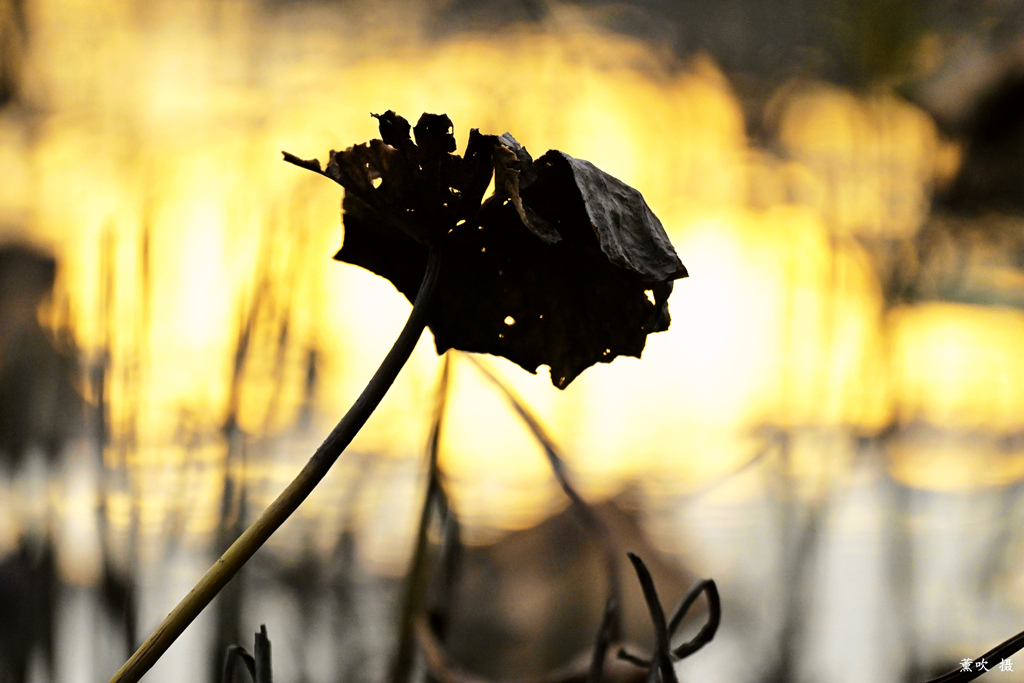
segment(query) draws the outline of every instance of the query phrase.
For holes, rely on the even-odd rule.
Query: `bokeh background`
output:
[[[650,337],[643,357],[591,368],[564,391],[499,359],[489,366],[529,404],[561,447],[579,488],[621,539],[646,558],[668,603],[698,577],[715,577],[724,600],[723,625],[714,643],[678,667],[682,681],[920,683],[1024,629],[1024,12],[1018,2],[945,0],[623,1],[575,0],[0,0],[0,682],[106,681],[236,534],[281,490],[356,396],[404,322],[410,304],[383,279],[330,259],[341,243],[339,186],[281,161],[281,149],[308,159],[377,136],[371,112],[448,112],[462,148],[471,128],[514,135],[537,156],[552,147],[592,162],[642,191],[692,275],[675,286],[671,330]],[[267,623],[279,682],[382,680],[394,646],[399,598],[423,495],[424,452],[442,365],[427,334],[385,402],[311,499],[176,644],[145,680],[215,680],[226,643],[245,643]],[[546,671],[588,648],[600,619],[605,581],[597,547],[573,518],[537,443],[492,384],[457,354],[439,458],[463,535],[448,650],[465,668],[495,680]],[[630,635],[641,644],[652,639],[631,575]],[[993,682],[1024,681],[1024,656],[1008,672],[989,662]]]

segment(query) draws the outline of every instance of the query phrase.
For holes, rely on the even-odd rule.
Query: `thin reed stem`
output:
[[[450,355],[446,355],[436,395],[436,402],[427,451],[427,487],[419,520],[414,548],[407,575],[399,625],[398,646],[389,677],[390,683],[406,683],[409,679],[415,655],[415,619],[425,600],[428,582],[428,538],[433,509],[446,504],[438,469],[438,455],[442,428],[447,405],[450,373]]]
[[[296,477],[259,518],[248,527],[108,683],[135,683],[149,670],[184,630],[254,554],[309,495],[362,427],[379,404],[413,351],[426,325],[428,309],[433,297],[441,264],[440,248],[431,247],[426,270],[407,322],[387,355],[358,398]]]

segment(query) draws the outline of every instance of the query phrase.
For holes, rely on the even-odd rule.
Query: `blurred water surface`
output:
[[[699,50],[682,54],[594,2],[474,10],[452,3],[71,0],[0,1],[0,681],[103,680],[191,586],[212,559],[285,485],[348,406],[388,348],[410,307],[385,280],[330,259],[340,245],[339,187],[280,161],[280,150],[325,160],[327,152],[377,135],[370,112],[449,113],[461,147],[471,128],[511,133],[536,156],[553,147],[586,159],[642,191],[692,276],[675,284],[670,331],[651,336],[643,360],[622,359],[588,370],[565,391],[500,360],[492,365],[540,416],[567,456],[581,490],[630,520],[624,533],[685,580],[714,576],[727,604],[720,638],[680,669],[684,679],[709,681],[922,681],[1024,628],[1020,481],[1024,480],[1024,223],[1018,209],[979,190],[978,149],[1020,150],[1012,110],[1008,124],[972,130],[974,91],[1014,91],[1020,31],[964,36],[922,18],[911,24],[909,72],[804,68],[753,87],[736,60]],[[279,680],[340,681],[382,676],[394,636],[396,581],[405,570],[423,489],[421,464],[441,365],[424,340],[377,413],[312,498],[255,559],[234,590],[198,620],[149,678],[206,680],[228,643],[268,622]],[[563,538],[565,503],[540,448],[492,385],[457,357],[440,461],[468,544],[465,604],[491,604],[477,668],[533,659],[541,669],[568,657],[559,647],[530,649],[523,644],[565,641],[557,631],[540,631],[553,596],[566,596],[557,613],[600,613],[602,577]],[[889,49],[847,17],[853,37],[866,42],[863,67]],[[1003,183],[1024,182],[990,153],[980,168]],[[961,88],[963,113],[934,93]],[[1019,680],[1013,672],[992,672],[995,681]]]

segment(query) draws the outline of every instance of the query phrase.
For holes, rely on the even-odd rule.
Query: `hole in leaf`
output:
[[[382,178],[378,177],[371,178],[371,182],[374,188],[379,188],[382,183]]]
[[[510,326],[514,325],[516,321],[515,320],[511,315],[509,315],[504,318],[504,321],[505,325]]]
[[[495,189],[495,179],[494,174],[495,173],[491,172],[489,182],[484,194],[484,198],[488,199],[493,196]]]

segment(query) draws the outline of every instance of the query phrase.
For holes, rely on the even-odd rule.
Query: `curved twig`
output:
[[[393,346],[358,398],[295,478],[268,508],[238,538],[117,673],[109,683],[135,683],[160,657],[184,630],[241,568],[308,496],[362,427],[383,398],[414,349],[426,325],[428,310],[436,285],[441,264],[440,247],[431,247],[426,269],[409,318]]]
[[[713,639],[721,622],[721,603],[716,583],[710,579],[704,579],[693,585],[681,601],[669,621],[667,628],[669,639],[674,634],[699,596],[704,592],[708,603],[708,619],[695,636],[679,646],[671,650],[674,659],[681,660],[697,652]],[[654,662],[623,649],[618,654],[619,658],[636,666],[646,668],[653,666]]]
[[[642,560],[635,554],[631,552],[627,555],[633,565],[642,588],[644,597],[648,607],[656,637],[656,659],[663,683],[678,683],[673,664],[668,630],[663,609],[654,586],[652,577]],[[648,676],[648,681],[653,680],[656,668],[652,666]]]
[[[709,612],[707,621],[693,638],[672,650],[673,656],[677,659],[683,659],[695,653],[712,640],[720,624],[721,616],[721,603],[716,583],[711,579],[706,579],[697,583],[690,589],[673,616],[670,620],[668,627],[670,636],[678,628],[689,609],[701,593],[705,593],[707,599]]]

